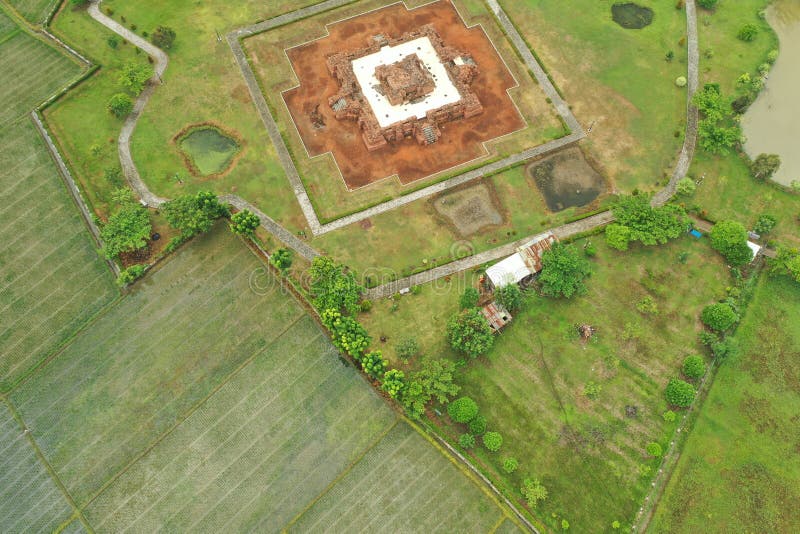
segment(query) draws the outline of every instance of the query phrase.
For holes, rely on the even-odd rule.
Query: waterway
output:
[[[754,158],[761,153],[777,153],[781,159],[781,167],[773,179],[781,184],[790,185],[794,181],[800,181],[800,0],[778,0],[767,9],[767,20],[777,33],[780,41],[780,54],[769,74],[765,87],[746,113],[742,120],[743,131],[746,138],[745,151]]]

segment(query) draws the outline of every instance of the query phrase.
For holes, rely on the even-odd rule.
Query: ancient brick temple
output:
[[[351,51],[334,53],[327,57],[328,72],[337,79],[340,89],[328,102],[338,119],[356,121],[362,133],[362,138],[369,151],[377,150],[393,142],[413,137],[421,146],[436,143],[442,134],[440,126],[446,123],[469,118],[482,113],[483,107],[470,86],[478,74],[478,67],[470,55],[447,46],[432,25],[426,25],[395,38],[379,35],[370,38],[367,46]]]

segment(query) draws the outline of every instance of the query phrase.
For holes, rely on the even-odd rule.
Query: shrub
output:
[[[499,451],[502,446],[503,442],[502,435],[498,432],[493,431],[489,431],[484,434],[482,438],[484,446],[487,450],[491,452],[495,452]]]
[[[670,410],[668,410],[662,414],[662,417],[664,421],[670,423],[676,421],[677,417],[677,415],[674,411]]]
[[[761,153],[754,159],[750,165],[750,172],[754,179],[764,181],[772,177],[776,171],[780,168],[781,163],[780,156],[776,154],[769,154]]]
[[[164,26],[158,26],[151,36],[152,43],[156,46],[163,49],[170,49],[175,41],[176,35],[175,31],[172,28]]]
[[[783,246],[779,246],[777,250],[776,258],[770,261],[770,272],[776,275],[782,275],[787,276],[796,282],[800,282],[800,252],[799,250]]]
[[[525,499],[529,507],[536,507],[539,501],[546,500],[548,496],[548,490],[542,485],[538,479],[534,478],[532,479],[525,479],[521,488],[521,492]]]
[[[107,42],[108,46],[113,49],[117,48],[119,44],[119,39],[116,35],[112,35],[108,37]]]
[[[596,247],[592,242],[588,242],[583,248],[584,252],[584,255],[589,258],[595,257],[597,253],[597,251]]]
[[[612,529],[616,530],[621,528],[621,524],[620,521],[616,520],[614,521],[613,521],[611,525]]]
[[[361,301],[359,308],[362,313],[365,313],[370,312],[373,306],[373,303],[370,299],[365,299]]]
[[[515,472],[518,468],[518,459],[511,457],[506,457],[503,462],[503,470],[508,474]]]
[[[460,436],[458,442],[460,446],[464,449],[470,449],[474,447],[476,443],[475,436],[469,433],[465,433]]]
[[[380,350],[377,350],[364,354],[360,361],[362,368],[367,375],[374,379],[381,379],[385,372],[388,362],[383,358]]]
[[[118,118],[124,118],[133,110],[133,101],[126,93],[118,93],[113,95],[109,101],[107,107],[108,111]]]
[[[119,210],[115,212],[101,228],[100,235],[103,242],[103,252],[106,258],[114,259],[124,252],[130,252],[144,248],[150,235],[152,227],[147,209],[135,202],[127,202]]]
[[[719,332],[725,332],[738,322],[739,317],[730,305],[726,303],[715,303],[705,307],[701,313],[701,319],[704,324],[713,330]]]
[[[767,62],[771,64],[774,64],[777,59],[779,55],[779,50],[775,49],[773,49],[768,53],[767,58]]]
[[[477,289],[473,287],[468,287],[461,296],[459,302],[461,311],[462,310],[476,307],[479,299],[479,293]]]
[[[656,442],[649,442],[646,447],[646,451],[649,456],[656,457],[661,457],[663,453],[662,448],[660,444]]]
[[[194,195],[182,195],[165,203],[161,209],[168,223],[174,228],[180,230],[181,234],[187,238],[209,231],[215,220],[229,214],[228,209],[220,203],[217,195],[209,191],[201,191]]]
[[[611,224],[606,227],[605,231],[606,241],[609,246],[615,249],[622,251],[628,250],[630,239],[631,241],[631,231],[628,227],[617,224]]]
[[[685,376],[691,379],[697,379],[702,377],[706,371],[706,366],[702,357],[698,355],[691,355],[686,358],[683,363],[682,369]]]
[[[688,407],[694,399],[696,392],[694,386],[680,379],[672,378],[669,382],[665,391],[665,395],[667,402],[671,405],[679,407]]]
[[[487,426],[487,421],[484,415],[478,414],[469,422],[469,428],[471,433],[475,435],[482,435],[485,433]]]
[[[561,524],[561,529],[565,531],[569,529],[570,525],[567,519],[562,519]]]
[[[586,287],[584,281],[592,272],[591,265],[585,257],[580,256],[574,247],[555,242],[550,250],[545,251],[542,255],[542,270],[538,280],[541,284],[543,293],[548,296],[569,298],[576,294],[582,294],[586,292]]]
[[[133,265],[123,270],[122,270],[117,278],[117,284],[122,287],[126,286],[142,276],[145,273],[146,267],[145,265]]]
[[[229,227],[234,234],[252,237],[260,224],[260,218],[248,209],[244,209],[232,215]]]
[[[399,397],[401,394],[405,385],[405,375],[403,371],[395,369],[390,369],[384,373],[381,389],[385,391],[390,397],[395,399]]]
[[[452,402],[448,405],[448,414],[453,421],[459,423],[468,423],[478,415],[478,407],[474,400],[469,397],[462,397]]]
[[[747,232],[743,225],[735,221],[722,221],[714,225],[710,233],[711,243],[712,247],[722,254],[731,265],[737,266],[745,264],[751,261],[753,256],[751,249],[747,246],[748,236]]]
[[[522,304],[522,294],[518,285],[516,284],[508,284],[498,289],[495,293],[496,300],[507,310],[511,312],[518,310]]]
[[[684,177],[676,183],[676,192],[680,195],[686,196],[690,196],[694,194],[696,189],[695,181],[688,177]]]
[[[765,214],[761,215],[754,226],[753,230],[758,234],[763,235],[768,233],[775,227],[777,223],[777,219],[771,215]]]
[[[737,34],[737,38],[741,40],[746,42],[750,42],[754,40],[759,32],[759,27],[752,23],[748,23],[741,27]]]
[[[585,384],[584,388],[583,393],[587,398],[594,400],[598,398],[602,390],[602,386],[592,381],[590,381]]]
[[[715,7],[719,0],[697,0],[697,4],[701,7],[705,9],[711,10]]]
[[[683,76],[678,76],[675,81],[675,85],[680,88],[686,87],[687,83],[688,83],[687,78]]]
[[[285,271],[290,268],[293,262],[293,253],[290,249],[282,248],[278,248],[270,257],[270,262],[277,268],[281,271]]]
[[[652,296],[648,295],[636,304],[637,310],[641,313],[648,315],[657,315],[659,311],[658,306]]]
[[[493,332],[486,319],[479,309],[471,308],[454,315],[447,323],[447,338],[452,348],[473,358],[477,357],[486,352],[492,347],[494,340]]]
[[[119,83],[135,95],[140,94],[146,84],[154,74],[152,67],[147,64],[129,62],[124,64],[120,72],[119,79]]]

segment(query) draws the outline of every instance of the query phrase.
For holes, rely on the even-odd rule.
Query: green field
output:
[[[800,532],[800,514],[796,508],[800,498],[800,415],[800,376],[797,365],[800,354],[800,287],[786,279],[775,279],[764,276],[760,281],[745,319],[736,332],[742,351],[731,360],[722,362],[655,516],[652,532],[688,533],[706,530],[711,525],[720,532]]]
[[[456,381],[463,386],[461,393],[473,397],[489,421],[489,428],[504,434],[503,450],[497,455],[479,448],[469,451],[475,461],[515,498],[522,501],[518,489],[526,476],[538,476],[551,493],[547,501],[531,512],[542,522],[557,526],[564,517],[579,531],[596,532],[608,529],[615,519],[630,526],[659,464],[643,451],[647,442],[656,441],[666,446],[675,430],[675,423],[666,423],[661,416],[667,408],[662,392],[669,378],[678,375],[681,361],[689,354],[703,352],[697,343],[700,308],[724,295],[728,277],[721,261],[705,242],[687,238],[659,247],[636,248],[624,254],[606,248],[602,236],[590,239],[598,247],[594,275],[588,280],[589,294],[566,301],[549,299],[530,292],[524,309],[499,336],[489,355],[467,362]],[[381,301],[359,318],[374,338],[387,338],[383,352],[401,368],[415,368],[418,357],[405,364],[396,357],[395,346],[402,338],[417,338],[423,354],[461,360],[446,343],[444,324],[458,308],[458,296],[466,286],[476,281],[471,272],[395,300],[398,309],[393,310],[391,301]],[[453,442],[465,430],[444,417],[433,420]],[[659,307],[657,315],[640,314],[635,305],[649,295]],[[574,325],[591,324],[598,332],[590,342],[582,343]],[[522,467],[511,476],[501,470],[503,457],[517,457]],[[591,381],[603,388],[596,401],[584,396],[584,386]],[[637,406],[637,416],[626,417],[625,407]],[[677,259],[681,253],[689,254],[685,264]]]
[[[10,397],[42,452],[95,530],[110,533],[123,529],[197,531],[280,530],[322,494],[337,495],[339,478],[363,457],[371,477],[379,478],[386,468],[406,473],[408,483],[458,495],[454,526],[473,509],[490,510],[491,525],[505,517],[506,511],[395,414],[347,362],[339,358],[322,331],[242,243],[220,225],[209,235],[198,239],[141,281],[134,290],[78,336],[54,360],[14,391]],[[387,455],[380,469],[373,467],[374,450],[385,450],[399,432],[413,451],[411,463],[404,457]],[[422,491],[407,519],[415,523],[442,512]],[[397,498],[391,487],[373,496],[388,504]],[[394,518],[394,507],[387,504],[385,510],[373,511],[379,517]],[[427,473],[429,460],[436,468]]]
[[[9,3],[28,21],[33,24],[41,24],[45,18],[57,3],[57,0],[9,0]]]
[[[3,482],[0,488],[0,532],[51,532],[64,523],[73,515],[73,509],[68,501],[37,456],[34,449],[20,424],[13,416],[9,408],[4,402],[0,402],[0,478]]]
[[[41,139],[29,119],[25,117],[0,130],[0,166],[5,170],[0,176],[0,216],[4,222],[0,230],[0,264],[3,268],[0,292],[0,390],[7,390],[59,346],[117,295],[108,266],[97,255],[94,244]]]
[[[59,50],[54,49],[42,41],[19,29],[0,7],[0,70],[3,74],[3,82],[0,86],[0,129],[4,128],[21,115],[29,111],[74,77],[81,71],[79,65]]]

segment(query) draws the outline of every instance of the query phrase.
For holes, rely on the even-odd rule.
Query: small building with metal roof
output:
[[[502,305],[496,302],[491,302],[481,308],[481,312],[487,320],[494,333],[499,331],[511,321],[513,317],[511,315]]]
[[[551,231],[537,236],[530,241],[517,248],[517,252],[485,270],[487,277],[493,288],[498,288],[520,282],[542,270],[542,255],[545,251],[550,249],[553,243],[558,241]]]

